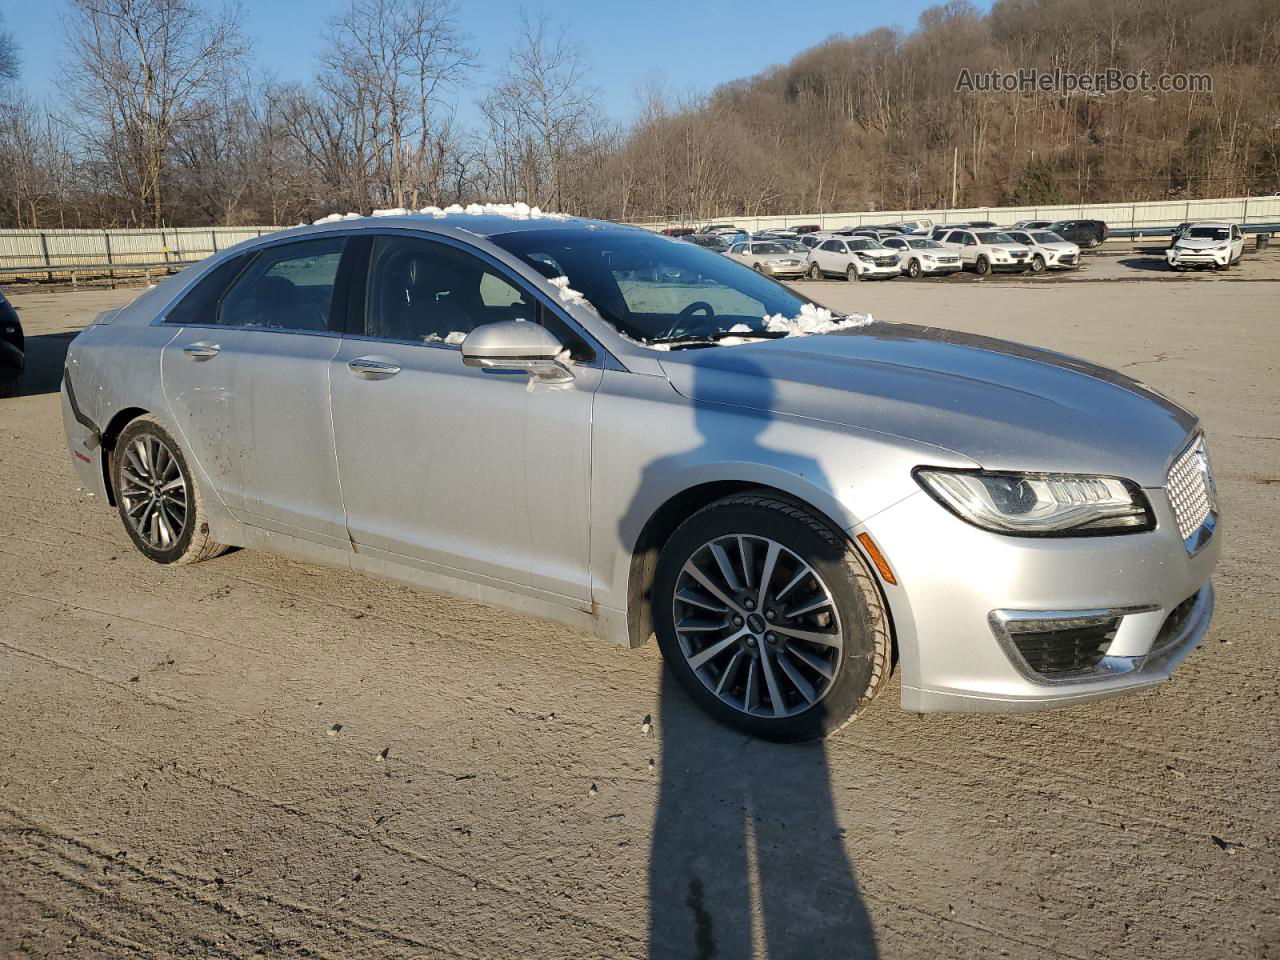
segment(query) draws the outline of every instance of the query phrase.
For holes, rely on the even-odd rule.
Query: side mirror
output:
[[[460,347],[464,365],[495,371],[520,370],[543,382],[558,383],[571,381],[574,376],[568,364],[566,349],[556,336],[538,323],[517,320],[485,324],[474,329],[466,336]]]

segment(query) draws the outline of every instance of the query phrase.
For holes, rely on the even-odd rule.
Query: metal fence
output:
[[[268,226],[108,230],[0,230],[0,277],[46,279],[106,276],[178,269],[234,244],[283,228]],[[815,224],[828,229],[865,224],[925,219],[938,223],[984,219],[1006,224],[1021,219],[1099,219],[1108,222],[1116,236],[1141,234],[1144,228],[1160,228],[1191,220],[1222,220],[1244,224],[1274,224],[1280,220],[1280,196],[1133,203],[971,208],[930,210],[890,210],[774,216],[722,216],[704,220],[654,220],[634,223],[654,230],[675,226],[696,226],[713,222],[730,222],[753,231],[802,224]]]
[[[1046,219],[1050,220],[1093,219],[1104,220],[1114,230],[1126,233],[1140,233],[1143,228],[1169,227],[1185,221],[1218,220],[1239,223],[1273,223],[1280,220],[1280,196],[1102,204],[1069,204],[1034,206],[952,208],[929,210],[888,210],[814,214],[800,213],[778,216],[727,215],[704,219],[659,219],[632,222],[636,225],[658,230],[670,227],[688,226],[695,227],[710,223],[732,223],[752,231],[813,223],[825,229],[923,219],[931,220],[935,224],[976,220],[991,220],[1003,225],[1019,220]]]
[[[282,228],[263,226],[259,227],[233,227],[102,230],[0,230],[0,274],[15,277],[49,278],[92,274],[104,275],[177,269],[247,239],[254,238]]]

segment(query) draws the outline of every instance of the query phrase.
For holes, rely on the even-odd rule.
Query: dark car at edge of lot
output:
[[[0,397],[8,396],[13,393],[17,380],[25,367],[25,339],[16,309],[0,290]]]
[[[1049,225],[1046,229],[1069,241],[1077,244],[1083,248],[1090,249],[1095,248],[1105,241],[1109,235],[1109,228],[1105,222],[1098,220],[1079,219],[1058,221]]]

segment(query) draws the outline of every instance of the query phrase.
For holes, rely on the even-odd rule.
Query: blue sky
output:
[[[465,121],[474,115],[469,103],[500,67],[505,52],[514,39],[519,8],[544,10],[569,27],[586,49],[592,82],[601,90],[603,107],[613,119],[625,120],[633,113],[636,85],[652,73],[660,76],[674,93],[706,92],[718,84],[755,73],[768,66],[783,62],[834,33],[856,34],[880,26],[914,27],[920,13],[938,0],[781,0],[567,0],[541,4],[511,0],[470,0],[460,5],[461,21],[480,55],[480,69],[459,95],[459,117]],[[306,81],[314,72],[326,19],[346,4],[346,0],[244,0],[245,26],[258,58],[282,81]],[[65,53],[62,24],[67,6],[64,0],[0,0],[4,28],[13,33],[23,53],[22,83],[35,97],[56,96],[55,78]],[[192,0],[216,9],[214,0]],[[987,8],[991,0],[979,0],[978,7]]]

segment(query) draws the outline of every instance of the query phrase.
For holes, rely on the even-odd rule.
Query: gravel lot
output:
[[[662,677],[656,649],[616,650],[559,626],[247,550],[183,570],[149,565],[130,545],[116,517],[80,492],[66,460],[56,390],[65,343],[91,315],[137,291],[15,293],[32,349],[25,395],[0,403],[0,719],[0,955],[15,956],[608,957],[786,958],[885,957],[1280,957],[1280,649],[1280,562],[1280,257],[1250,258],[1239,272],[1195,276],[1129,269],[1133,282],[1087,282],[1117,270],[1108,256],[1068,279],[801,284],[806,293],[837,308],[1027,340],[1124,368],[1198,411],[1209,429],[1230,540],[1220,569],[1218,617],[1206,643],[1160,691],[1057,712],[1017,717],[919,717],[898,711],[896,680],[864,718],[825,745],[782,747],[747,740],[706,723]],[[694,856],[703,882],[676,889],[665,865]]]

